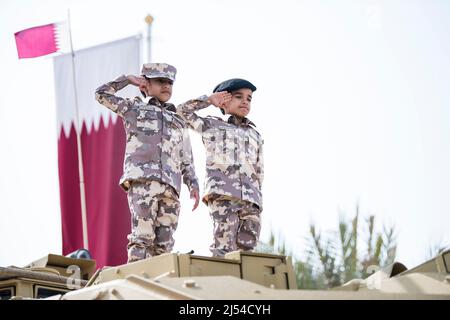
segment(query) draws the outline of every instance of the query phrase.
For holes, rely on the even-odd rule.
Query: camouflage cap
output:
[[[166,78],[175,81],[176,73],[177,71],[175,67],[165,63],[145,63],[142,68],[141,75],[146,77],[147,78]]]

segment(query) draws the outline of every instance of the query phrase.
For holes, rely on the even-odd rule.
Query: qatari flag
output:
[[[125,39],[77,51],[74,57],[79,116],[82,128],[80,137],[85,188],[88,248],[97,263],[97,267],[110,266],[126,263],[127,257],[126,245],[131,221],[126,194],[118,185],[123,169],[123,161],[125,146],[125,134],[122,121],[114,114],[95,100],[95,88],[123,74],[137,74],[140,68],[141,36],[135,36]],[[58,154],[60,197],[62,224],[63,254],[65,255],[83,247],[83,237],[77,145],[77,139],[75,127],[76,111],[72,67],[72,58],[70,53],[54,57],[54,71],[58,127]],[[139,95],[139,91],[130,86],[117,93],[126,97]]]
[[[59,51],[63,51],[68,48],[68,31],[66,22],[57,22],[59,23],[54,23],[30,28],[14,33],[19,58],[32,58],[53,53]]]

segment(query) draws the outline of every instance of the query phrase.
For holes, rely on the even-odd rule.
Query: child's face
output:
[[[164,103],[170,100],[172,93],[173,81],[169,79],[163,78],[151,78],[153,79],[148,79],[147,85],[146,87],[148,96],[152,96],[156,98],[161,102]]]
[[[252,90],[247,88],[242,88],[231,93],[232,98],[224,107],[226,113],[234,115],[242,118],[247,116],[250,112],[252,96]]]

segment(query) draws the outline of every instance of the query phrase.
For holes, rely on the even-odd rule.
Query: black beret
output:
[[[216,86],[213,91],[215,94],[215,92],[226,91],[230,92],[244,88],[247,88],[253,91],[257,89],[253,84],[246,80],[237,78],[233,78],[235,79],[231,79],[224,81]]]

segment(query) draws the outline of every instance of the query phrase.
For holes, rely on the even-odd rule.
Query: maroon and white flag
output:
[[[67,22],[58,22],[34,27],[19,31],[14,34],[18,53],[19,59],[26,58],[32,58],[57,52],[58,51],[65,51],[69,48],[68,37],[68,27]]]
[[[122,121],[113,113],[95,100],[95,88],[123,74],[138,74],[140,68],[141,40],[139,35],[75,52],[74,60],[79,116],[81,127],[81,148],[83,164],[86,205],[86,212],[88,248],[97,263],[97,267],[110,266],[126,263],[127,257],[127,235],[130,231],[131,220],[125,192],[119,187],[119,180],[122,174],[125,145],[125,134]],[[76,112],[71,53],[54,57],[54,71],[57,113],[59,180],[62,223],[63,254],[65,255],[83,247],[83,235],[76,131],[75,126]],[[131,85],[118,93],[127,97],[134,97],[140,93]]]

